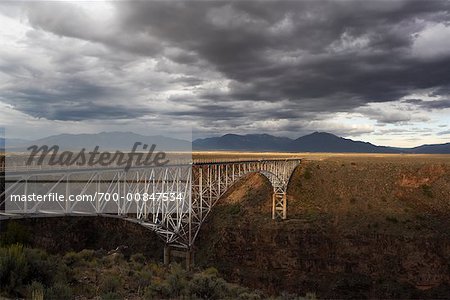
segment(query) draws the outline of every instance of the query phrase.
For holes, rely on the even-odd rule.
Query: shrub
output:
[[[311,179],[312,177],[312,173],[310,168],[308,168],[310,167],[306,168],[304,174],[303,174],[305,179]]]
[[[45,298],[54,299],[61,299],[61,297],[72,292],[68,288],[62,285],[66,282],[68,282],[71,277],[70,269],[63,263],[59,257],[47,254],[44,250],[24,248],[20,243],[6,247],[0,248],[0,277],[1,287],[8,295],[21,295],[25,292],[29,298],[33,298],[32,294],[34,289],[35,297],[40,299],[41,292],[45,292]],[[51,287],[48,291],[44,289],[44,284]],[[27,284],[30,284],[25,288],[23,287]]]
[[[241,205],[238,203],[234,203],[226,206],[226,212],[224,212],[228,215],[231,215],[236,216],[234,215],[239,215],[241,211]]]
[[[141,292],[151,283],[152,275],[152,273],[146,270],[143,270],[135,272],[130,276],[130,278],[128,282],[130,289],[132,289]]]
[[[101,281],[100,287],[100,291],[104,294],[111,293],[116,293],[120,291],[122,284],[120,277],[113,275],[105,275],[105,276]]]
[[[144,264],[146,263],[146,259],[144,255],[141,253],[135,253],[137,254],[133,254],[130,258],[131,261],[138,264]]]
[[[35,249],[25,248],[24,253],[29,266],[29,273],[27,279],[29,282],[36,281],[43,283],[49,286],[53,285],[58,282],[66,282],[68,279],[70,273],[70,269],[65,265],[59,257],[52,255],[47,254],[44,250],[39,249]]]
[[[245,293],[239,294],[239,299],[244,300],[257,300],[262,299],[260,294],[253,292],[254,293],[247,292],[243,292]]]
[[[146,288],[144,292],[144,298],[147,299],[154,299],[169,298],[170,296],[169,289],[166,282],[164,281],[159,278],[155,278]]]
[[[55,285],[49,288],[45,291],[45,299],[55,300],[66,299],[73,299],[73,293],[71,288],[67,284],[61,283],[56,283]]]
[[[90,249],[84,249],[79,252],[78,251],[78,256],[79,256],[81,260],[86,261],[92,261],[95,257],[95,251]]]
[[[5,246],[6,246],[18,243],[23,245],[27,245],[29,244],[31,239],[31,235],[27,227],[23,226],[23,225],[13,221],[12,221],[7,224],[6,229],[1,235],[0,238],[0,245]]]
[[[433,198],[434,196],[432,192],[431,187],[428,185],[422,185],[422,191],[424,195],[430,198]]]
[[[23,284],[28,273],[28,266],[26,258],[23,250],[23,246],[19,244],[10,245],[5,248],[0,248],[0,286],[4,289],[9,293],[15,291]]]
[[[44,298],[44,293],[45,289],[42,283],[34,281],[27,287],[28,293],[28,297],[33,300],[43,300]]]
[[[64,255],[64,259],[63,257],[65,263],[70,266],[73,266],[79,263],[80,259],[80,258],[77,253],[73,251],[69,251]]]
[[[189,284],[189,291],[191,295],[201,299],[221,299],[226,298],[228,292],[227,283],[221,278],[217,277],[217,274],[210,272],[211,268],[201,273],[195,274]]]
[[[227,283],[227,298],[230,299],[253,300],[262,299],[263,295],[258,291],[252,291],[249,289],[245,287],[240,286],[236,284],[233,284]]]
[[[219,273],[217,269],[213,267],[210,267],[206,269],[203,272],[203,274],[208,275],[214,276],[218,277],[219,275]]]
[[[71,251],[66,253],[63,260],[65,264],[72,267],[79,266],[87,266],[91,264],[93,265],[97,264],[97,262],[96,255],[94,250],[84,249],[82,251],[78,252]]]
[[[309,300],[313,300],[317,299],[316,294],[314,293],[306,293],[305,297],[303,298]]]
[[[101,297],[102,300],[117,300],[122,299],[124,298],[120,295],[116,293],[112,292],[104,294]]]
[[[171,297],[178,297],[184,293],[187,288],[186,272],[179,264],[175,264],[171,266],[170,273],[167,278],[166,281],[167,281],[168,291]]]

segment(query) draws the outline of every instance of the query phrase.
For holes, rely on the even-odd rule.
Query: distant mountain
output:
[[[9,138],[3,138],[5,146],[12,145],[24,145],[30,142],[30,141],[25,139]]]
[[[157,150],[176,151],[190,151],[192,146],[191,142],[162,136],[146,136],[130,132],[103,132],[96,134],[64,134],[56,135],[24,143],[15,143],[7,139],[6,148],[16,151],[26,151],[26,148],[32,145],[36,145],[40,146],[45,145],[51,146],[55,145],[59,146],[61,150],[79,150],[83,148],[90,150],[99,145],[100,150],[120,150],[124,151],[131,150],[135,142],[139,142],[144,143],[149,145],[153,144],[157,145]],[[138,148],[138,151],[142,151],[142,148]]]
[[[317,132],[294,139],[283,137],[278,137],[266,134],[252,134],[246,135],[228,134],[218,137],[199,139],[192,142],[161,136],[147,136],[129,132],[103,132],[96,134],[61,134],[33,141],[14,139],[6,139],[0,138],[0,148],[5,147],[7,151],[27,151],[26,148],[32,145],[46,145],[50,146],[57,145],[63,150],[79,150],[83,148],[89,150],[97,146],[102,150],[114,150],[130,151],[135,142],[157,145],[157,150],[174,151],[207,150],[250,151],[272,151],[295,152],[323,152],[366,153],[403,153],[434,154],[450,154],[450,143],[431,145],[424,145],[412,148],[401,148],[378,146],[370,143],[343,138],[326,132]]]
[[[340,137],[329,133],[321,132],[314,132],[314,133],[301,137],[293,141],[289,146],[291,151],[302,152],[337,152],[346,153],[350,152],[357,153],[398,153],[403,152],[396,148],[380,146],[377,146],[367,142],[357,141]]]
[[[436,144],[424,145],[416,147],[409,149],[410,153],[427,154],[450,154],[450,143],[446,143],[444,144]]]
[[[7,147],[12,145],[15,146],[26,145],[29,141],[23,139],[7,138],[2,138],[4,137],[0,138],[0,150],[2,150],[2,151]]]
[[[227,134],[223,136],[203,139],[198,139],[193,142],[193,150],[200,150],[262,151],[276,151],[299,152],[334,152],[357,153],[433,153],[450,154],[450,144],[425,145],[413,148],[401,148],[378,146],[367,142],[357,141],[340,137],[326,132],[314,132],[314,133],[300,137],[294,140],[286,137],[277,137],[265,134],[240,135],[232,134]]]

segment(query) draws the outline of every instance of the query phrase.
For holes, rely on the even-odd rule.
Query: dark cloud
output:
[[[450,1],[376,1],[365,2],[359,1],[120,1],[114,2],[113,23],[100,22],[75,4],[47,2],[27,5],[26,11],[29,24],[37,31],[50,32],[62,38],[68,37],[106,48],[93,50],[89,49],[80,54],[60,55],[54,58],[65,72],[77,71],[73,76],[63,76],[57,87],[41,88],[39,84],[14,86],[9,93],[2,96],[3,101],[30,115],[59,120],[80,120],[92,118],[135,118],[149,113],[148,109],[134,105],[126,105],[121,100],[130,98],[135,94],[148,94],[147,101],[167,92],[168,100],[160,110],[169,116],[183,117],[189,120],[197,118],[205,127],[225,120],[230,127],[239,122],[249,123],[269,119],[314,121],[335,112],[354,112],[370,103],[394,102],[410,96],[421,90],[432,90],[430,97],[450,95],[450,54],[432,54],[416,45],[424,30],[438,24],[450,25]],[[411,115],[401,111],[393,112],[366,109],[359,112],[381,123],[399,123],[411,121]],[[106,83],[86,80],[81,69],[89,67],[95,59],[101,62],[93,67],[103,78],[124,76],[124,85],[118,88],[114,80],[110,88]],[[450,108],[449,100],[425,101],[421,99],[411,99],[404,101],[425,110]],[[148,78],[133,78],[136,69],[127,69],[137,61],[146,61],[155,74]],[[4,72],[21,72],[22,68],[16,64],[0,66]],[[78,63],[78,55],[91,58],[86,65]],[[283,103],[279,106],[267,106],[266,103]]]
[[[403,101],[403,102],[412,104],[428,110],[432,110],[436,109],[437,110],[450,108],[450,99],[430,100],[425,101],[420,99],[408,99]]]
[[[429,96],[433,97],[437,97],[442,96],[450,97],[450,85],[447,85],[434,90],[433,92],[429,93]]]
[[[66,37],[70,37],[105,44],[118,50],[125,51],[141,55],[154,55],[162,51],[163,48],[161,42],[148,35],[138,34],[120,34],[120,28],[114,28],[113,24],[104,24],[99,22],[74,3],[68,2],[59,2],[32,2],[27,5],[27,14],[29,23],[36,28],[51,32],[59,36]],[[57,11],[57,17],[54,16]]]
[[[61,85],[51,86],[42,86],[38,87],[34,85],[27,86],[26,82],[23,85],[8,89],[0,98],[3,102],[8,103],[18,110],[38,118],[43,118],[51,120],[64,120],[77,121],[89,119],[117,119],[121,118],[128,119],[146,115],[150,111],[140,108],[127,106],[125,100],[122,104],[114,103],[107,104],[121,96],[123,100],[127,97],[121,91],[113,87],[109,87],[99,86],[83,80],[75,79],[73,80],[64,80]]]
[[[219,101],[234,100],[264,100],[275,101],[287,99],[297,104],[299,109],[335,111],[345,111],[370,102],[396,101],[417,89],[446,87],[450,82],[450,74],[445,66],[450,64],[450,56],[424,61],[410,55],[411,49],[416,34],[429,22],[446,22],[450,20],[449,3],[444,1],[434,1],[427,3],[420,1],[375,1],[367,5],[357,1],[266,1],[262,4],[256,1],[230,2],[139,2],[132,3],[118,2],[123,28],[130,32],[142,32],[197,55],[210,63],[212,68],[219,70],[226,78],[234,81],[226,94],[210,91],[201,96]]]
[[[377,122],[384,124],[401,123],[403,123],[411,121],[412,117],[410,113],[404,111],[394,110],[385,110],[369,108],[362,108],[358,110],[358,111],[362,113],[369,118],[377,120]]]
[[[204,81],[203,79],[192,76],[181,76],[172,80],[171,82],[176,83],[182,83],[183,85],[192,86],[199,85],[203,83]]]

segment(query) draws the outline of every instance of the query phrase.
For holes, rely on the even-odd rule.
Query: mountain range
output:
[[[228,134],[222,136],[194,140],[193,142],[161,136],[149,136],[128,132],[104,132],[96,134],[60,134],[32,141],[13,139],[6,139],[6,149],[10,151],[25,151],[30,145],[47,146],[58,145],[61,150],[78,150],[82,148],[91,149],[97,146],[104,150],[130,150],[135,142],[151,144],[156,144],[158,150],[184,151],[199,150],[256,151],[301,152],[331,152],[354,153],[406,153],[429,154],[450,154],[450,143],[441,144],[423,145],[412,148],[404,148],[379,146],[366,142],[348,139],[324,132],[317,132],[294,139],[283,137],[278,137],[266,134],[250,134],[246,135]],[[5,140],[0,137],[0,149],[5,147]]]
[[[382,146],[378,146],[367,142],[357,141],[340,137],[326,132],[316,132],[294,139],[283,137],[277,137],[266,134],[253,134],[245,135],[227,134],[220,137],[215,137],[195,140],[193,143],[193,150],[217,150],[240,151],[274,151],[297,152],[331,152],[354,153],[407,153],[430,154],[450,154],[450,143],[442,144],[424,145],[412,148],[403,148]]]
[[[113,150],[130,151],[136,142],[149,145],[156,144],[158,151],[191,151],[192,147],[192,143],[184,140],[171,138],[157,135],[153,136],[142,135],[131,132],[103,132],[95,134],[62,134],[51,136],[36,140],[6,139],[6,146],[4,141],[0,141],[0,149],[2,142],[5,146],[6,150],[11,151],[26,152],[28,147],[35,145],[39,146],[46,145],[50,147],[54,145],[58,146],[60,150],[80,150],[84,148],[88,150],[92,150],[98,145],[100,150]],[[142,145],[138,146],[137,151],[142,151]]]

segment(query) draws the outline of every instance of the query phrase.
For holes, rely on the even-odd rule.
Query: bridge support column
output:
[[[168,265],[169,264],[173,261],[173,258],[178,258],[185,259],[185,266],[187,270],[189,270],[193,267],[194,263],[194,252],[192,249],[188,249],[174,248],[167,244],[164,248],[164,264]]]
[[[278,220],[287,218],[287,204],[286,193],[273,192],[273,197],[272,218],[274,219],[278,219]]]
[[[171,251],[170,246],[166,245],[164,247],[164,256],[163,261],[165,265],[166,265],[170,264],[171,258]]]

